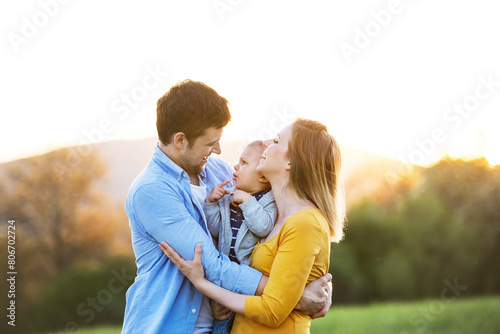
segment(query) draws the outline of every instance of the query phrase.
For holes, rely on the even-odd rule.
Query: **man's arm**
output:
[[[159,245],[162,250],[179,269],[194,284],[198,290],[211,299],[227,308],[222,307],[229,317],[230,314],[229,309],[241,315],[249,316],[245,311],[246,307],[245,306],[248,296],[229,291],[214,284],[206,279],[203,267],[201,260],[202,248],[200,244],[196,244],[194,259],[191,261],[186,261],[166,243],[163,243]],[[266,324],[269,326],[275,327],[280,325],[281,321],[274,316],[271,317],[272,321],[268,322],[263,322],[264,318],[269,315],[261,312],[255,321]],[[274,314],[272,309],[265,308],[266,312],[270,312]],[[253,299],[258,297],[249,297]]]
[[[194,257],[194,250],[197,243],[202,244],[204,250],[202,258],[202,262],[208,279],[216,284],[229,290],[245,294],[254,294],[261,279],[262,274],[254,269],[244,265],[239,265],[229,260],[226,256],[219,253],[213,244],[212,239],[194,219],[186,208],[183,198],[173,190],[171,185],[165,182],[161,184],[155,183],[143,186],[135,192],[133,201],[135,208],[136,219],[142,224],[145,229],[156,241],[152,245],[152,251],[158,252],[158,258],[164,255],[156,244],[165,241],[173,246],[182,257],[189,258]]]
[[[193,258],[196,243],[201,243],[204,250],[202,260],[206,272],[207,278],[218,285],[234,291],[249,295],[261,295],[267,282],[268,278],[257,271],[244,265],[239,266],[217,251],[211,239],[193,218],[184,206],[183,201],[166,183],[161,189],[152,185],[144,186],[138,190],[134,197],[135,214],[146,230],[157,242],[153,247],[152,251],[158,251],[158,258],[163,255],[157,244],[165,241],[177,250],[183,258]],[[312,281],[304,291],[303,297],[299,303],[301,312],[305,314],[313,314],[319,311],[322,307],[315,306],[325,301],[317,297],[321,295],[321,285],[311,285]],[[317,293],[308,293],[312,289]]]

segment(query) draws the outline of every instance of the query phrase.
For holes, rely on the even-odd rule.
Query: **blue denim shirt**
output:
[[[126,293],[126,306],[122,333],[148,333],[193,333],[201,303],[202,295],[164,254],[157,245],[166,240],[183,258],[193,259],[196,244],[201,243],[203,248],[202,259],[207,279],[231,291],[248,295],[254,294],[261,277],[261,273],[245,265],[237,265],[216,250],[211,237],[206,231],[203,210],[197,204],[191,193],[190,180],[187,174],[157,147],[150,162],[133,182],[129,190],[125,208],[128,215],[137,267],[137,277]],[[232,179],[232,170],[230,166],[218,158],[210,157],[204,171],[199,175],[207,187],[207,195],[216,184]]]

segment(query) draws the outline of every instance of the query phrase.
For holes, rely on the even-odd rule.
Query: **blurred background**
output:
[[[227,0],[201,1],[85,1],[42,0],[0,4],[2,43],[0,118],[0,234],[3,276],[7,276],[7,228],[9,220],[16,220],[16,328],[1,322],[2,332],[71,332],[88,328],[94,333],[119,333],[125,304],[125,293],[135,276],[135,267],[124,203],[130,183],[149,161],[156,143],[156,101],[176,82],[188,78],[205,82],[229,100],[233,121],[225,128],[221,158],[234,164],[246,142],[271,137],[298,116],[323,121],[341,145],[348,212],[345,240],[332,246],[330,271],[334,278],[333,308],[325,318],[313,321],[311,333],[499,333],[498,310],[500,306],[500,131],[500,82],[499,5],[492,1],[309,1],[259,1]],[[9,281],[0,280],[2,310],[8,308]]]

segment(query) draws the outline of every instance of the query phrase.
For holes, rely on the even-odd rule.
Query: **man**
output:
[[[226,99],[218,95],[216,91],[200,82],[187,80],[173,86],[157,103],[157,126],[159,142],[149,163],[131,185],[126,203],[137,267],[137,277],[127,292],[127,302],[122,333],[211,333],[213,318],[208,300],[187,280],[173,263],[166,257],[157,245],[166,240],[183,258],[193,258],[196,243],[201,243],[203,248],[202,262],[209,280],[229,290],[248,295],[261,294],[267,281],[267,277],[247,266],[234,263],[217,251],[208,232],[202,207],[205,197],[215,185],[232,178],[232,168],[217,157],[209,157],[212,153],[221,154],[219,142],[224,128],[231,118]],[[315,289],[307,289],[297,308],[307,314],[316,313],[327,298],[324,286],[329,278],[324,277]],[[307,293],[315,297],[304,298]],[[329,299],[326,308],[331,304]]]

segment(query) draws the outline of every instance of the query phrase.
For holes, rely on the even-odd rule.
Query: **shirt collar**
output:
[[[152,159],[164,170],[169,174],[175,177],[179,181],[186,177],[189,181],[189,177],[185,171],[179,166],[172,161],[159,147],[159,143],[155,147]],[[204,169],[199,175],[199,176],[203,182],[206,177],[206,172]]]
[[[267,193],[272,190],[270,189],[272,188],[269,188],[267,189],[250,194],[255,197],[257,201],[261,198]]]

